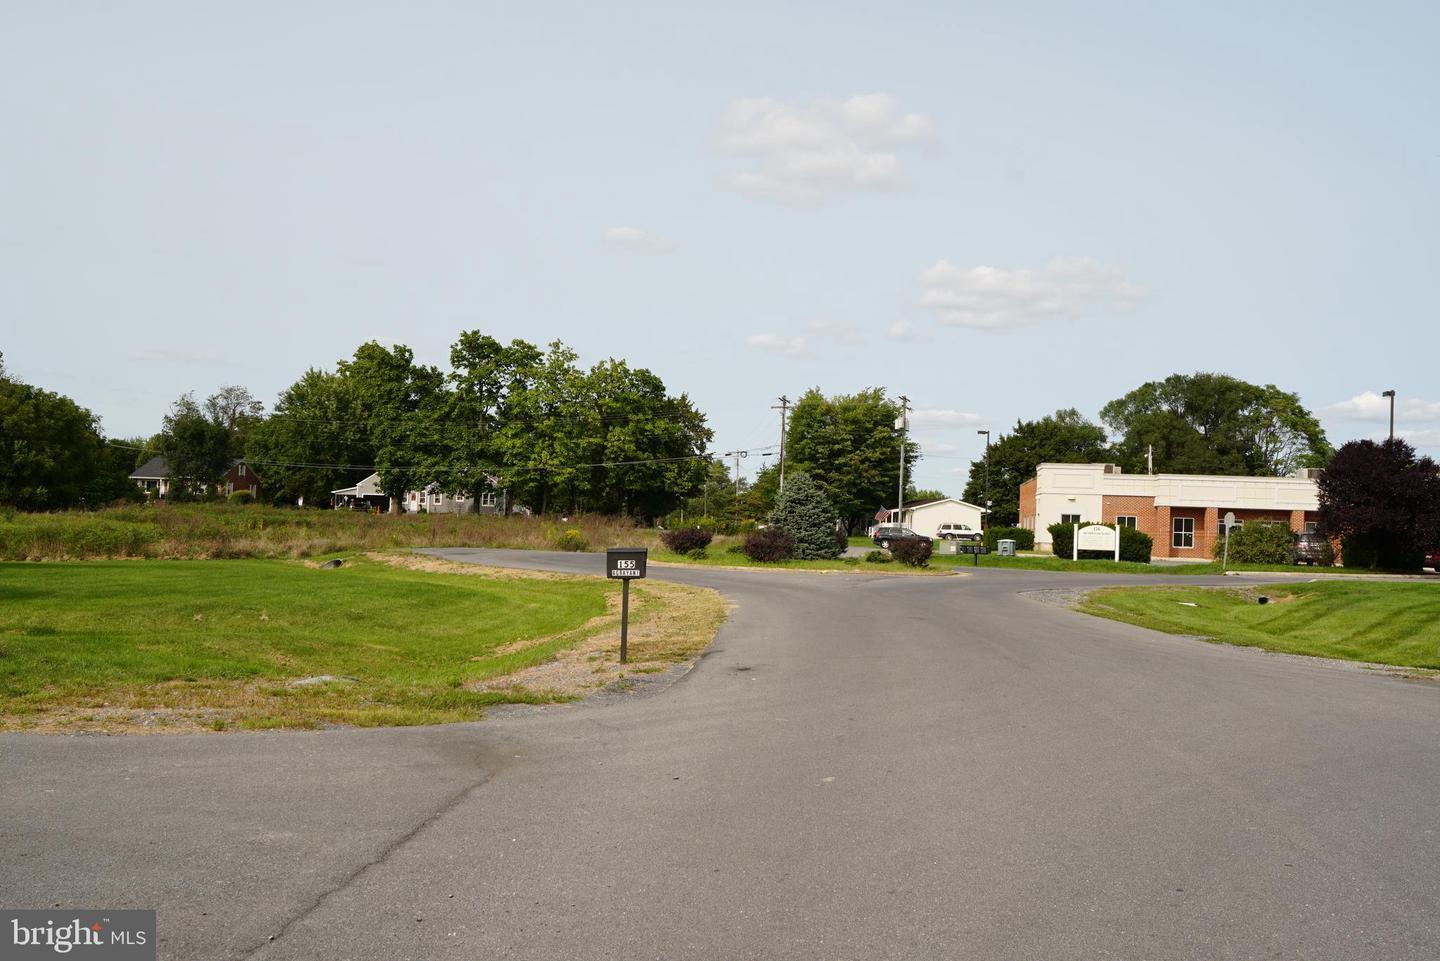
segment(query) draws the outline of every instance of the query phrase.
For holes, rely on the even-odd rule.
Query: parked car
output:
[[[1333,566],[1334,554],[1332,546],[1328,539],[1317,533],[1311,532],[1304,532],[1296,535],[1291,550],[1292,564],[1299,564]]]
[[[943,523],[938,526],[935,536],[940,539],[949,540],[956,540],[979,541],[982,537],[982,533],[962,523]]]
[[[1438,574],[1440,574],[1440,547],[1436,547],[1427,552],[1424,559],[1423,566],[1430,568]]]
[[[899,524],[883,524],[876,527],[872,534],[872,540],[877,546],[888,550],[893,543],[903,540],[930,540],[929,538]]]

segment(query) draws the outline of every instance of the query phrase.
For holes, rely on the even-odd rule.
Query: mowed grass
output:
[[[1258,588],[1214,589],[1187,587],[1135,587],[1102,589],[1091,593],[1079,608],[1084,612],[1170,633],[1200,636],[1216,641],[1275,651],[1408,667],[1440,670],[1440,585],[1425,583],[1330,581]],[[1257,603],[1262,594],[1271,600],[1266,604]]]
[[[491,703],[555,699],[544,691],[475,689],[476,684],[543,662],[584,636],[586,623],[604,615],[614,586],[596,578],[492,579],[417,572],[361,559],[331,571],[288,561],[116,561],[42,564],[0,563],[0,727],[97,727],[136,724],[136,716],[155,711],[158,722],[253,727],[420,724],[475,719]],[[292,681],[322,675],[351,680],[293,687]]]

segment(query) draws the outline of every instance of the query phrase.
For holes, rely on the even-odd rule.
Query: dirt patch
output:
[[[660,673],[698,656],[710,642],[728,613],[723,598],[714,590],[651,581],[632,583],[627,665],[619,664],[619,597],[611,598],[610,611],[573,632],[579,639],[548,662],[474,685],[472,689],[507,690],[519,686],[572,699],[601,691],[612,693],[631,689],[626,680],[636,675]],[[538,638],[519,647],[542,643]]]

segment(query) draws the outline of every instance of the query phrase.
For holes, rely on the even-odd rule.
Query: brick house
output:
[[[1118,523],[1141,530],[1153,537],[1153,557],[1211,559],[1213,546],[1223,537],[1220,524],[1226,512],[1233,511],[1238,524],[1281,524],[1296,532],[1313,530],[1318,518],[1318,493],[1313,471],[1304,470],[1291,477],[1260,477],[1168,474],[1128,475],[1112,464],[1046,464],[1038,465],[1036,476],[1021,484],[1019,525],[1035,531],[1037,549],[1050,550],[1049,525],[1061,522]]]

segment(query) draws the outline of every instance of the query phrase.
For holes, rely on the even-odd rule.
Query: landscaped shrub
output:
[[[555,545],[557,549],[564,551],[580,552],[588,550],[589,542],[582,532],[576,529],[567,529],[556,538]]]
[[[1153,552],[1153,539],[1147,534],[1134,528],[1120,527],[1120,560],[1141,563],[1149,563]],[[1056,556],[1065,559],[1072,559],[1073,539],[1072,524],[1056,523],[1047,527],[1052,539],[1052,548]],[[1080,551],[1080,559],[1114,560],[1113,553],[1106,551]],[[1095,526],[1089,523],[1081,523],[1081,527]]]
[[[726,548],[726,553],[730,554],[743,555],[746,553],[746,546],[744,542],[741,542],[733,544]]]
[[[249,490],[237,490],[229,494],[227,498],[230,504],[247,505],[254,502],[254,496]]]
[[[770,517],[771,525],[790,535],[794,540],[794,557],[801,559],[832,559],[839,556],[845,548],[838,543],[835,532],[836,515],[821,489],[803,472],[794,472],[786,478],[786,485],[777,498],[775,507]]]
[[[928,539],[905,539],[893,541],[890,552],[894,559],[903,564],[914,567],[926,567],[932,554],[933,548],[933,542]]]
[[[998,550],[998,542],[1002,539],[1012,539],[1016,541],[1016,549],[1029,551],[1034,549],[1035,538],[1033,530],[1020,527],[991,527],[985,531],[983,539],[984,543],[992,552]]]
[[[763,530],[758,530],[747,535],[744,544],[744,552],[750,559],[761,562],[777,562],[789,559],[794,556],[796,544],[795,538],[788,533],[774,526]]]
[[[671,551],[680,554],[688,554],[697,550],[702,551],[709,546],[714,536],[712,531],[696,526],[681,528],[664,532],[660,535],[663,543]]]
[[[1228,558],[1230,562],[1252,564],[1290,564],[1292,559],[1293,534],[1287,525],[1253,523],[1240,527],[1231,528],[1229,535]],[[1217,560],[1225,556],[1225,539],[1222,535],[1216,540],[1212,552]]]
[[[864,560],[869,563],[888,563],[892,561],[891,555],[884,551],[880,550],[871,550],[864,555]]]

